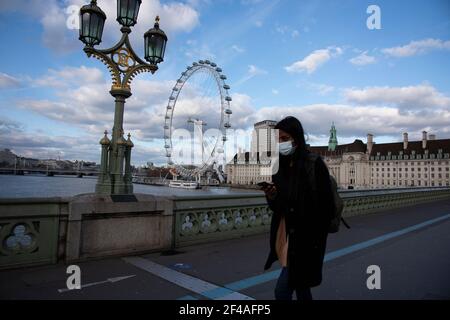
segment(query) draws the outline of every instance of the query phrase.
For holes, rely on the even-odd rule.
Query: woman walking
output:
[[[279,130],[279,169],[272,177],[273,184],[264,188],[269,207],[273,212],[270,234],[270,251],[264,269],[268,270],[277,259],[281,263],[282,269],[275,288],[275,299],[280,300],[291,300],[294,290],[298,300],[312,300],[311,288],[320,285],[322,278],[322,270],[329,224],[333,214],[334,205],[328,169],[321,158],[317,156],[313,165],[309,167],[307,161],[312,161],[306,146],[303,129],[299,120],[294,117],[287,117],[276,124],[275,129]],[[315,168],[310,177],[307,170],[311,167]],[[314,189],[310,179],[314,179]]]

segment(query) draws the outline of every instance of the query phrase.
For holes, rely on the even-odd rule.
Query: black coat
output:
[[[286,231],[289,235],[288,258],[288,265],[289,283],[291,287],[300,288],[318,286],[322,280],[322,270],[328,232],[328,228],[334,207],[333,198],[328,170],[322,159],[318,157],[315,164],[316,193],[312,191],[306,172],[304,163],[306,155],[301,156],[297,152],[290,156],[279,156],[279,171],[271,177],[277,189],[277,194],[274,200],[267,199],[269,207],[273,212],[270,233],[270,252],[264,267],[265,271],[278,259],[275,247],[276,237],[280,219],[284,214],[286,221]]]

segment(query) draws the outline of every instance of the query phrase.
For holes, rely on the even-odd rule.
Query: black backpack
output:
[[[328,233],[335,233],[339,231],[341,220],[349,230],[349,226],[342,217],[342,213],[344,208],[344,203],[339,194],[337,190],[338,188],[337,183],[335,179],[332,175],[329,175],[330,179],[330,183],[332,191],[335,211],[334,209],[332,220],[331,218]],[[319,199],[317,199],[315,175],[315,162],[319,156],[319,155],[313,153],[309,153],[305,165],[307,174],[313,193],[316,197],[316,204]]]

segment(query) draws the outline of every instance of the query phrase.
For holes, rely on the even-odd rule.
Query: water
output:
[[[91,193],[95,192],[95,186],[97,181],[97,177],[88,177],[78,178],[74,176],[59,176],[49,177],[41,175],[26,175],[22,176],[6,175],[0,175],[0,198],[44,197],[68,197],[84,193]],[[205,187],[200,190],[192,190],[173,188],[162,186],[158,186],[134,184],[134,192],[164,196],[173,195],[180,196],[221,195],[259,192],[254,190],[237,189],[213,187]]]

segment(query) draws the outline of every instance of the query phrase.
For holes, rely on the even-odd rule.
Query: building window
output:
[[[441,172],[442,170],[441,166],[440,168],[439,166],[438,171]]]
[[[431,174],[431,178],[434,178],[434,174]]]

